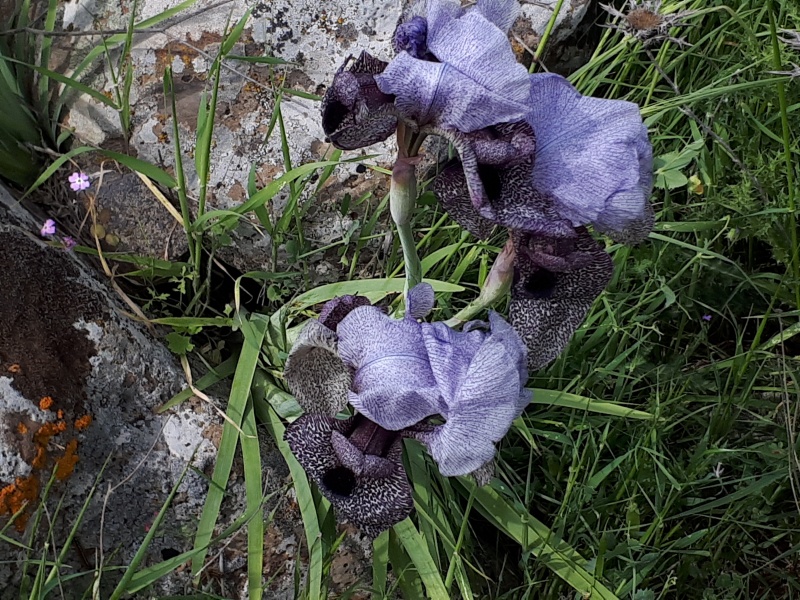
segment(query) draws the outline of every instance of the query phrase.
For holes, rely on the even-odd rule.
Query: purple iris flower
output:
[[[495,446],[530,400],[530,392],[524,389],[527,378],[526,348],[518,335],[499,315],[491,313],[489,322],[469,322],[460,333],[440,323],[418,323],[433,307],[433,289],[422,283],[408,293],[406,317],[395,320],[362,298],[349,296],[328,302],[318,320],[309,320],[291,351],[284,370],[288,385],[307,414],[287,427],[286,438],[298,461],[341,515],[372,536],[407,517],[412,508],[411,491],[402,463],[402,437],[413,437],[424,443],[444,476],[483,475],[495,455]],[[346,420],[334,417],[349,403],[358,412]]]
[[[348,139],[376,139],[375,129],[358,134],[358,120],[367,123],[377,115],[391,115],[414,131],[443,136],[454,145],[459,158],[444,166],[434,181],[434,192],[453,219],[480,238],[488,237],[496,224],[509,228],[516,253],[510,313],[511,322],[528,345],[529,368],[542,368],[560,353],[613,273],[612,265],[602,246],[591,238],[587,225],[621,243],[638,243],[648,236],[653,224],[653,212],[648,200],[652,189],[652,149],[637,106],[630,102],[582,97],[564,78],[553,74],[531,74],[515,60],[507,35],[520,9],[517,0],[481,0],[473,7],[464,9],[457,0],[421,0],[409,9],[398,26],[393,41],[397,57],[369,75],[383,95],[379,108],[371,109],[366,95],[357,107],[357,113],[342,120]],[[336,78],[326,98],[342,95]],[[388,126],[380,132],[383,140],[390,135]],[[323,102],[323,124],[329,111]]]

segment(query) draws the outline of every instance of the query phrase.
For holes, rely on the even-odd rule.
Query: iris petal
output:
[[[346,405],[352,381],[351,372],[338,356],[336,333],[316,320],[310,320],[304,327],[292,348],[285,365],[284,375],[288,385],[301,407],[308,413],[334,415]]]
[[[423,319],[433,310],[435,303],[435,297],[433,289],[428,283],[420,283],[408,292],[406,300],[407,306],[407,316],[414,319]]]
[[[323,98],[321,107],[323,128],[328,140],[338,148],[350,150],[367,146],[383,141],[395,132],[397,121],[392,102],[393,98],[385,94],[378,89],[374,76],[384,70],[386,63],[363,51],[358,58],[350,64],[352,57],[348,57],[337,72],[331,85]]]
[[[441,411],[435,379],[431,370],[422,337],[421,326],[412,318],[392,319],[375,307],[366,306],[354,309],[337,327],[339,354],[344,363],[356,371],[349,402],[360,412],[386,429],[397,430],[407,427]],[[411,311],[414,311],[412,295]]]
[[[459,373],[460,361],[442,362],[444,369],[455,371],[449,377],[460,377],[459,386],[444,412],[445,424],[416,435],[428,448],[444,476],[466,475],[479,469],[495,456],[495,444],[506,434],[513,420],[519,415],[530,400],[530,394],[523,387],[527,378],[525,349],[519,337],[504,320],[493,312],[490,316],[491,331],[480,345],[465,370]]]
[[[430,124],[464,132],[471,132],[500,122],[521,120],[528,111],[529,91],[530,84],[526,68],[517,62],[505,33],[475,9],[462,14],[452,2],[428,2],[428,23],[427,48],[439,62],[420,60],[403,51],[375,78],[382,93],[396,96],[395,105],[400,115],[420,125]]]
[[[541,369],[559,355],[582,322],[595,299],[607,285],[613,272],[613,262],[601,245],[593,239],[584,228],[578,228],[575,241],[538,239],[516,231],[512,236],[516,249],[515,281],[511,291],[512,297],[509,312],[510,321],[528,348],[528,365],[530,369]],[[537,247],[549,247],[553,254],[537,251]]]
[[[652,210],[648,201],[652,185],[652,150],[637,105],[623,101],[583,97],[562,77],[551,74],[531,75],[531,110],[528,120],[536,134],[537,147],[533,173],[533,184],[539,190],[554,197],[560,214],[577,226],[592,223],[600,231],[619,241],[630,243],[641,241],[649,233],[653,223]]]
[[[339,455],[345,453],[351,461],[357,461],[358,449],[351,445],[346,449],[348,445],[346,436],[351,432],[355,419],[339,420],[326,416],[309,414],[301,417],[287,427],[284,437],[301,466],[335,508],[337,515],[351,522],[367,535],[374,536],[407,517],[413,508],[411,489],[402,464],[402,439],[397,436],[384,456],[365,455],[364,464],[377,462],[382,467],[366,469],[370,474],[355,472],[339,459],[332,440],[336,436]]]
[[[330,329],[335,331],[340,321],[348,314],[357,307],[370,305],[369,299],[363,296],[345,295],[346,296],[337,297],[329,301],[325,304],[320,312],[318,321]]]
[[[496,136],[494,148],[505,142],[511,149],[498,151],[495,155],[515,150],[520,154],[509,165],[493,166],[485,161],[494,155],[488,147],[489,140],[470,140],[471,135],[462,137],[463,145],[457,145],[463,158],[471,155],[475,160],[448,165],[434,180],[433,189],[443,206],[456,221],[475,235],[485,239],[490,234],[492,224],[496,223],[507,227],[554,237],[574,237],[572,224],[558,215],[552,198],[533,187],[531,179],[531,170],[533,142],[513,143]],[[503,125],[508,131],[516,124]],[[523,154],[526,149],[531,152],[527,155]],[[475,198],[480,193],[484,199]]]
[[[477,9],[485,18],[493,23],[503,32],[508,32],[516,20],[520,10],[520,8],[518,0],[478,0],[477,5]]]

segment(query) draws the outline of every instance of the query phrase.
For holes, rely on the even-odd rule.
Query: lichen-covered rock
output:
[[[534,3],[526,2],[521,3],[520,16],[511,32],[520,34],[523,39],[526,34],[534,36],[525,39],[525,43],[531,47],[535,46],[544,33],[550,20],[558,5],[559,0],[538,0]],[[554,23],[549,44],[557,43],[569,37],[575,30],[585,15],[589,5],[590,0],[566,0],[562,3]]]
[[[161,260],[175,260],[188,251],[187,239],[183,228],[178,222],[158,200],[137,175],[133,173],[120,174],[116,173],[107,173],[103,176],[101,188],[94,194],[96,221],[102,228],[98,235],[107,249]]]
[[[206,496],[207,482],[202,473],[210,474],[217,453],[213,433],[223,422],[216,409],[197,399],[159,416],[155,409],[183,387],[184,376],[168,351],[120,313],[115,301],[70,252],[48,246],[29,231],[36,229],[9,224],[13,217],[0,204],[0,258],[3,262],[3,284],[0,288],[0,527],[18,512],[12,529],[30,536],[31,516],[44,499],[52,510],[62,500],[53,528],[56,544],[62,544],[97,479],[100,484],[84,516],[68,561],[78,571],[92,570],[96,556],[104,556],[107,564],[127,564],[186,466],[192,464],[168,513],[167,525],[159,531],[144,564],[150,564],[191,547],[194,528]],[[24,556],[6,542],[0,542],[0,588],[15,590],[22,572],[11,565]],[[243,504],[244,492],[241,482],[232,481],[229,505]],[[87,578],[64,585],[86,590],[91,580]],[[163,585],[176,590],[186,582],[174,577]],[[43,493],[53,471],[56,479],[46,500]],[[38,544],[50,524],[44,524],[34,538]],[[6,206],[15,204],[0,187]],[[116,579],[116,575],[106,575],[107,585]],[[81,564],[88,556],[91,564]]]

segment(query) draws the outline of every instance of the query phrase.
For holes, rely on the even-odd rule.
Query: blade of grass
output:
[[[620,404],[604,401],[600,401],[573,394],[558,391],[533,388],[533,396],[531,404],[557,406],[619,417],[646,420],[655,419],[652,414],[624,406]]]
[[[415,567],[418,574],[426,588],[428,598],[432,600],[449,600],[449,595],[436,565],[429,551],[427,544],[409,517],[393,526],[393,530]]]
[[[260,448],[252,398],[248,402],[242,425],[243,436],[241,441],[246,493],[246,499],[248,510],[257,510],[263,504],[262,489],[262,470]],[[263,516],[259,514],[248,523],[247,530],[247,552],[248,596],[250,600],[260,600],[263,595],[262,581],[263,573],[264,545],[264,523]]]
[[[266,331],[266,322],[259,318],[247,319],[240,315],[240,326],[244,334],[244,343],[240,353],[232,385],[226,413],[228,417],[224,425],[216,462],[207,496],[195,536],[195,548],[206,548],[212,536],[229,478],[239,438],[239,430],[244,414],[251,385],[260,353],[260,347]],[[205,558],[205,552],[201,552],[192,559],[192,575],[197,577]]]

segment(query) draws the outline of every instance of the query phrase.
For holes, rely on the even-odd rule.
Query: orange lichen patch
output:
[[[35,475],[32,475],[24,478],[16,478],[15,483],[7,486],[0,491],[0,515],[9,516],[13,515],[23,509],[26,505],[31,504],[38,498],[39,490],[39,482]],[[23,532],[30,516],[26,514],[21,514],[18,518],[15,523],[17,530]]]
[[[85,430],[92,423],[92,419],[91,415],[87,415],[80,417],[76,420],[74,425],[76,430],[81,431]]]
[[[15,363],[10,365],[7,369],[7,371],[13,374],[17,374],[21,372],[21,368],[19,364]]]
[[[64,414],[63,410],[59,409],[57,412],[57,417],[58,419],[62,419],[64,418]]]
[[[24,423],[20,422],[17,426],[17,431],[20,435],[24,435],[28,433],[28,428]]]
[[[45,396],[40,399],[39,404],[39,408],[44,411],[46,410],[50,410],[53,404],[53,399],[49,396]]]
[[[56,461],[56,478],[62,482],[72,474],[79,459],[77,455],[78,442],[74,439],[67,443],[65,454],[61,458]]]
[[[56,435],[65,431],[67,426],[65,421],[58,421],[54,423],[45,423],[38,429],[34,435],[34,442],[36,449],[36,455],[30,466],[36,469],[41,469],[45,466],[47,458],[47,447],[51,439]]]

